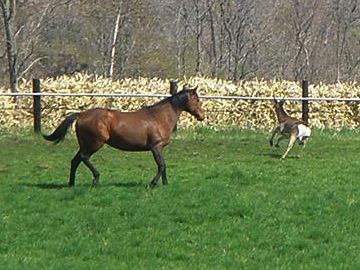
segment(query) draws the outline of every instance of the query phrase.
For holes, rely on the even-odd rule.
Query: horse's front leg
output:
[[[156,186],[161,175],[162,177],[162,181],[164,185],[168,183],[166,171],[166,167],[163,156],[162,155],[162,148],[158,148],[154,147],[156,148],[151,149],[154,159],[158,167],[158,169],[157,173],[150,183],[150,187],[152,188]]]

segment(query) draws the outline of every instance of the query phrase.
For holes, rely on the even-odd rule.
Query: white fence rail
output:
[[[95,97],[124,98],[162,98],[169,97],[169,94],[140,94],[118,93],[56,93],[49,93],[43,92],[41,93],[0,93],[0,97],[32,97],[36,96],[47,97]],[[283,99],[293,101],[308,101],[339,102],[360,102],[360,98],[343,98],[321,97],[275,97],[277,100]],[[235,96],[211,95],[200,95],[200,99],[225,100],[251,100],[255,101],[268,100],[273,100],[274,97],[266,97],[246,96],[241,96],[233,95]]]

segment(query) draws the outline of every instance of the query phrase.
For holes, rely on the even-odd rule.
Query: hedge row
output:
[[[185,113],[181,116],[179,127],[188,127],[196,125],[205,125],[210,127],[219,128],[229,126],[237,126],[241,128],[263,129],[268,130],[272,128],[275,123],[272,101],[214,100],[203,100],[203,106],[206,111],[206,120],[200,124],[192,117]],[[63,76],[55,78],[41,79],[41,92],[62,93],[141,93],[168,94],[170,81],[156,78],[135,78],[112,81],[106,78],[88,74],[79,73],[72,76]],[[283,97],[301,97],[301,85],[297,82],[273,80],[269,81],[261,80],[243,81],[235,83],[230,81],[200,77],[191,77],[178,82],[180,89],[185,82],[197,86],[201,95],[249,96],[266,97],[278,96]],[[103,107],[117,109],[124,111],[134,111],[145,105],[150,105],[160,100],[160,98],[121,98],[89,97],[42,97],[43,116],[42,124],[45,129],[52,129],[67,115],[72,112],[84,110],[95,107]],[[351,102],[310,102],[310,125],[319,128],[327,127],[336,129],[345,128],[357,128],[359,124],[359,103]],[[18,127],[31,127],[33,123],[32,112],[32,97],[19,97],[15,99],[10,97],[0,97],[0,129],[7,129]],[[360,87],[357,83],[338,84],[331,85],[309,85],[310,97],[360,97]],[[286,109],[293,115],[301,117],[301,102],[288,102],[284,104]],[[22,81],[20,85],[20,92],[32,92],[31,81]],[[0,92],[9,92],[8,88],[0,88]]]

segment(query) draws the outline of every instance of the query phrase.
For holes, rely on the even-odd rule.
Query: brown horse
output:
[[[182,91],[151,106],[146,106],[135,112],[122,112],[114,110],[98,108],[88,110],[81,113],[74,113],[67,117],[56,129],[51,135],[43,135],[45,139],[57,143],[63,140],[71,124],[76,120],[76,133],[80,149],[71,161],[71,165],[69,181],[69,186],[74,186],[75,182],[75,176],[78,166],[82,162],[89,168],[93,175],[93,183],[98,184],[100,175],[98,171],[90,161],[90,157],[96,152],[105,144],[126,151],[151,151],[157,165],[158,169],[157,173],[150,183],[150,187],[155,187],[161,175],[163,185],[168,183],[166,171],[166,167],[162,153],[162,149],[169,144],[171,134],[179,118],[182,111],[188,112],[200,121],[204,119],[204,112],[201,106],[198,95],[195,88],[184,87]]]

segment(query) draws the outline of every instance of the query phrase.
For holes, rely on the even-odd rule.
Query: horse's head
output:
[[[182,108],[183,110],[188,112],[192,115],[198,120],[200,121],[204,120],[205,116],[204,110],[202,109],[198,94],[196,93],[197,87],[191,89],[188,85],[184,85],[183,90],[178,94],[183,93],[186,97],[182,103]]]

